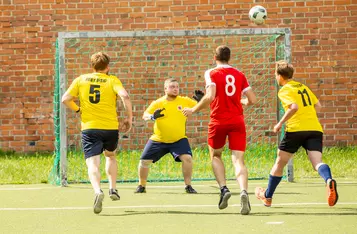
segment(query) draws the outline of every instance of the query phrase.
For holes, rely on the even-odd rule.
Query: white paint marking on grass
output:
[[[24,190],[35,190],[54,189],[67,189],[59,186],[50,186],[48,187],[34,187],[30,188],[22,187],[18,188],[14,187],[5,187],[1,188],[0,186],[0,191],[10,191],[15,190],[13,191]],[[173,188],[182,189],[186,186],[183,184],[181,185],[148,185],[148,188],[164,189],[169,188]],[[119,190],[122,189],[134,189],[138,186],[136,184],[134,185],[127,185],[121,186],[118,182],[117,186]],[[77,184],[73,185],[69,184],[68,188],[86,188],[91,189],[91,185],[79,185]],[[193,187],[216,187],[219,185],[215,184],[208,184],[204,185],[200,184],[193,184]],[[234,186],[238,184],[236,184],[227,184],[230,186]],[[256,183],[257,185],[261,183]],[[252,184],[254,183],[249,183]]]
[[[285,223],[283,221],[279,221],[277,222],[266,222],[266,224],[271,225],[279,225]]]
[[[0,191],[11,191],[26,190],[39,190],[46,189],[50,189],[50,188],[51,187],[45,188],[39,188],[33,187],[35,188],[0,188]],[[55,189],[57,187],[52,187],[51,189]]]
[[[58,186],[38,187],[28,187],[30,188],[24,187],[19,187],[21,188],[13,187],[1,187],[0,185],[0,191],[8,191],[15,190],[13,191],[30,190],[35,190],[56,189],[67,189]],[[176,188],[180,189],[184,188],[184,184],[180,185],[152,185],[148,184],[148,188],[166,189],[167,188]],[[67,187],[70,188],[86,188],[91,189],[91,187],[88,183],[88,185],[75,184],[71,184]],[[138,186],[136,184],[134,185],[126,185],[122,186],[119,182],[118,184],[118,189],[120,190],[121,188],[126,189],[134,189]],[[217,184],[196,184],[192,183],[193,187],[217,187]],[[253,185],[259,185],[266,184],[268,183],[265,181],[261,182],[251,182],[248,184]],[[341,181],[343,182],[338,182],[338,184],[354,184],[357,182],[353,181]],[[237,184],[235,183],[230,183],[226,185],[229,186],[237,186]],[[300,184],[304,184],[302,183],[297,183]],[[322,184],[320,183],[315,183],[318,184]]]
[[[127,206],[112,206],[104,207],[104,209],[130,209],[151,208],[198,208],[217,207],[217,205],[215,204],[205,205],[178,205],[175,204],[171,205],[149,205]],[[41,211],[52,210],[83,210],[94,209],[91,207],[42,207],[35,208],[37,207],[31,208],[13,208],[9,207],[7,208],[0,208],[0,211],[32,211],[37,210]],[[279,204],[274,204],[274,206],[303,206],[318,205],[322,205],[327,206],[327,204],[325,203],[281,203]],[[341,202],[337,204],[340,205],[357,205],[357,202]],[[239,207],[242,205],[238,204],[233,204],[229,206],[232,207]],[[251,204],[251,206],[264,206],[261,204]]]

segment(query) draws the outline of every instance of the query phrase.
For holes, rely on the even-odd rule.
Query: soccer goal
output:
[[[166,78],[176,78],[180,84],[180,95],[191,96],[195,89],[205,90],[204,71],[215,66],[213,58],[215,48],[223,44],[229,46],[232,52],[230,64],[245,73],[258,98],[257,104],[244,110],[246,120],[248,143],[245,157],[250,179],[259,179],[266,178],[274,162],[278,140],[281,136],[272,133],[272,128],[283,112],[277,98],[278,87],[274,78],[275,61],[283,59],[291,61],[290,28],[256,28],[251,29],[178,30],[156,31],[65,32],[60,32],[56,44],[56,65],[54,101],[55,152],[54,165],[49,178],[52,183],[65,186],[69,182],[87,182],[86,165],[81,151],[80,128],[80,118],[77,114],[67,110],[60,100],[63,94],[74,78],[82,74],[91,73],[90,56],[94,53],[100,51],[106,52],[111,58],[110,73],[117,76],[129,93],[133,104],[134,120],[133,128],[130,134],[120,137],[118,148],[119,181],[137,181],[137,166],[141,152],[152,131],[153,122],[144,122],[141,118],[144,111],[152,101],[164,95],[163,83]],[[206,145],[209,115],[207,111],[188,119],[187,124],[187,135],[193,149],[194,159],[193,180],[209,180],[214,178]],[[163,181],[182,180],[181,164],[173,162],[171,156],[167,156],[153,165],[148,180]],[[230,162],[231,158],[227,149],[224,154],[227,178],[234,179],[234,171]],[[293,181],[293,166],[290,161],[285,177]],[[121,118],[125,114],[118,101],[118,113]]]

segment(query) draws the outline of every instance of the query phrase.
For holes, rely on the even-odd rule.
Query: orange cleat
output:
[[[328,205],[330,206],[334,206],[337,202],[338,200],[337,185],[336,181],[332,179],[329,179],[327,182],[327,195]]]
[[[272,198],[266,198],[265,196],[265,192],[266,190],[265,189],[260,187],[256,187],[255,192],[256,197],[263,202],[264,206],[269,207],[271,206],[272,202]]]

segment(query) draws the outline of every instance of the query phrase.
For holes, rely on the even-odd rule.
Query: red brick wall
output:
[[[60,0],[2,0],[0,7],[0,26],[1,30],[0,51],[0,149],[20,151],[53,150],[54,137],[52,116],[53,108],[54,44],[59,31],[104,31],[168,29],[200,29],[257,27],[249,22],[247,14],[254,1],[248,0],[239,0],[233,1],[223,0],[147,1],[118,1],[114,0],[102,1],[88,1],[72,0],[67,2]],[[296,79],[309,85],[319,98],[324,107],[320,117],[325,130],[325,145],[357,145],[357,68],[356,64],[357,54],[357,2],[353,0],[321,1],[277,1],[267,0],[258,2],[268,10],[268,21],[264,27],[288,27],[292,29],[292,60],[296,70]]]

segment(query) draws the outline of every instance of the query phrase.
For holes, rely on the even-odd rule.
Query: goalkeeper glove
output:
[[[164,116],[165,115],[160,113],[164,110],[166,109],[164,108],[162,109],[158,109],[153,113],[155,114],[151,115],[151,120],[155,121],[157,119]]]
[[[200,101],[205,94],[200,90],[195,90],[193,98],[194,99],[198,102]]]

